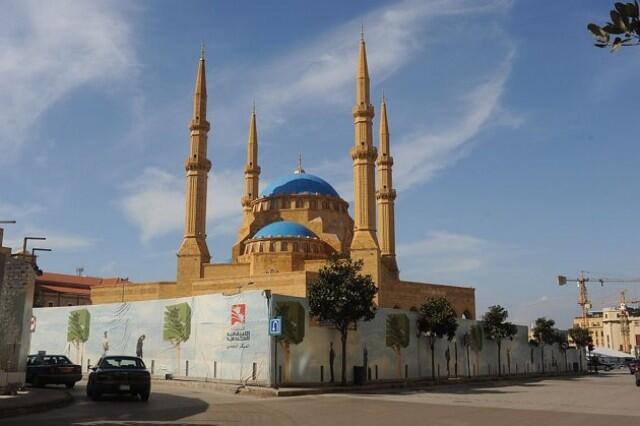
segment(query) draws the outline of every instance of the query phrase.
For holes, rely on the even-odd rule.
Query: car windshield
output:
[[[144,369],[146,368],[142,360],[137,358],[123,357],[107,357],[109,358],[104,358],[100,364],[101,368],[118,369]]]
[[[60,355],[45,355],[41,356],[32,356],[28,357],[27,365],[71,365],[72,363],[66,356]]]

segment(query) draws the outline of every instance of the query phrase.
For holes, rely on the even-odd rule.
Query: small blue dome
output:
[[[301,172],[303,173],[296,173],[278,178],[272,182],[260,193],[264,197],[283,194],[318,194],[339,197],[335,189],[327,182],[321,178],[314,175]]]
[[[253,237],[252,239],[274,237],[289,237],[312,238],[317,238],[317,236],[310,230],[304,226],[292,221],[278,221],[265,226],[258,231]]]

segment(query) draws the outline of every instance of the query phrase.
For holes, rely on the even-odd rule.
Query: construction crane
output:
[[[617,278],[594,278],[585,276],[585,271],[581,271],[579,278],[568,278],[564,275],[560,275],[557,277],[558,281],[558,285],[562,286],[571,281],[575,281],[577,284],[579,294],[578,295],[578,304],[581,308],[582,314],[582,327],[588,329],[588,314],[592,306],[589,300],[586,285],[588,283],[598,282],[602,286],[606,283],[640,283],[640,278],[625,279]]]
[[[620,313],[621,333],[623,340],[623,351],[629,353],[631,352],[630,330],[629,323],[629,312],[627,308],[627,304],[635,304],[640,303],[640,300],[635,300],[627,301],[625,295],[625,290],[620,291]]]

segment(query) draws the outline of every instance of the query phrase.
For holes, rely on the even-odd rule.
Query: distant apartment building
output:
[[[46,272],[36,278],[33,307],[50,307],[65,306],[88,305],[92,304],[91,295],[91,289],[97,287],[107,285],[111,287],[120,285],[124,286],[129,283],[128,279],[116,277],[110,278],[105,278],[66,274]]]
[[[593,344],[597,347],[602,347],[628,353],[636,356],[640,354],[640,316],[631,316],[626,314],[618,307],[612,307],[590,312],[587,318],[587,327],[592,338]],[[583,326],[583,320],[581,316],[574,319],[574,325],[579,325]]]

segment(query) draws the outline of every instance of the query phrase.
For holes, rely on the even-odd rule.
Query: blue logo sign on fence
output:
[[[281,336],[282,334],[282,318],[280,317],[274,317],[276,318],[271,318],[269,321],[269,335],[272,336]]]

